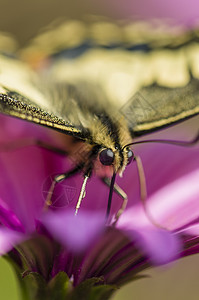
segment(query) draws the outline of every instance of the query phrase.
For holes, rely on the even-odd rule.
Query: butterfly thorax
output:
[[[118,113],[111,117],[106,111],[102,111],[98,114],[92,115],[92,119],[87,118],[86,123],[86,127],[88,131],[87,140],[85,141],[68,136],[65,136],[66,142],[67,150],[72,161],[76,164],[85,164],[85,171],[91,164],[94,171],[97,175],[101,177],[108,176],[112,176],[113,172],[118,172],[121,176],[125,168],[128,163],[128,148],[125,148],[125,145],[129,144],[132,140],[126,123],[124,118]],[[100,161],[100,156],[102,152],[107,150],[111,150],[114,156],[113,161],[110,165],[104,164]]]
[[[111,149],[114,155],[114,159],[111,166],[105,166],[105,167],[101,164],[101,168],[107,171],[108,168],[111,168],[113,172],[118,172],[122,174],[128,162],[128,156],[127,158],[128,149],[124,148],[128,143],[132,142],[132,139],[130,135],[129,130],[125,121],[123,117],[118,113],[113,116],[108,115],[104,113],[94,119],[90,127],[90,131],[92,139],[95,144],[99,145],[99,154],[106,149]],[[97,163],[99,169],[100,164]],[[99,155],[97,159],[99,160]]]
[[[128,161],[127,155],[128,151],[124,146],[132,142],[132,138],[124,116],[118,110],[117,106],[112,103],[106,96],[101,87],[96,85],[85,82],[78,82],[75,84],[67,84],[59,87],[59,96],[63,99],[67,99],[65,107],[63,104],[60,108],[60,116],[63,118],[66,114],[68,120],[83,132],[84,138],[81,140],[85,142],[80,148],[80,152],[85,153],[80,157],[84,161],[90,161],[89,156],[93,148],[97,149],[97,155],[93,155],[93,163],[95,167],[94,169],[99,171],[100,165],[106,174],[105,169],[111,169],[111,172],[118,172],[122,174]],[[110,149],[114,156],[113,163],[109,166],[104,167],[99,162],[100,153],[106,149]],[[103,173],[101,169],[99,174]]]

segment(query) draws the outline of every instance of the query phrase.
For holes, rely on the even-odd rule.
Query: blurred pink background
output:
[[[81,18],[85,15],[91,14],[104,16],[121,19],[128,19],[139,18],[143,19],[150,18],[168,18],[181,23],[191,26],[195,24],[199,18],[199,2],[196,0],[168,0],[166,1],[154,0],[86,0],[82,1],[78,0],[71,1],[67,0],[52,0],[32,1],[22,0],[18,1],[8,0],[0,0],[0,10],[1,14],[0,23],[0,31],[8,31],[14,34],[22,45],[23,44],[37,33],[40,28],[47,25],[55,19],[60,17],[77,18]]]
[[[101,11],[103,10],[104,13],[109,12],[110,14],[119,18],[131,18],[136,16],[142,18],[166,18],[173,19],[179,22],[181,22],[189,26],[194,24],[199,18],[199,2],[196,0],[189,0],[191,1],[183,0],[174,0],[176,1],[169,0],[165,1],[157,0],[126,0],[122,1],[114,0],[107,1],[103,0],[99,2],[95,1],[96,5],[101,7]]]

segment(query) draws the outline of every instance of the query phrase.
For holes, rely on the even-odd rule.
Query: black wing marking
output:
[[[28,99],[17,93],[12,91],[11,91],[6,94],[0,94],[0,112],[1,112],[7,115],[16,117],[22,119],[54,129],[60,131],[78,138],[86,140],[86,136],[81,129],[74,126],[65,120],[56,116],[55,115],[44,110],[37,106]]]
[[[175,88],[171,88],[160,86],[156,84],[143,88],[132,97],[121,110],[127,121],[131,132],[132,137],[139,136],[152,132],[159,129],[184,120],[195,115],[199,114],[199,79],[191,78],[190,82],[186,86],[182,87]]]

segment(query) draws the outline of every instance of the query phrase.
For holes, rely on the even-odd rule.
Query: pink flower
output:
[[[73,285],[77,287],[90,278],[103,278],[100,284],[121,285],[133,278],[142,270],[148,267],[151,263],[162,264],[169,262],[180,256],[198,252],[198,202],[199,188],[198,181],[199,177],[198,146],[184,149],[175,146],[151,144],[147,146],[143,144],[133,150],[142,157],[145,169],[149,196],[147,202],[147,208],[156,223],[164,227],[165,229],[153,225],[144,211],[139,198],[139,188],[135,165],[127,168],[122,179],[118,178],[118,182],[128,195],[129,201],[127,208],[121,217],[116,227],[103,225],[107,202],[108,189],[96,178],[91,178],[87,187],[87,193],[77,217],[73,215],[82,179],[79,175],[57,186],[56,195],[51,209],[44,211],[46,191],[51,175],[65,171],[70,165],[66,158],[36,146],[30,146],[8,151],[1,151],[0,158],[0,169],[3,175],[0,184],[0,194],[1,198],[0,207],[0,253],[4,254],[10,250],[9,254],[23,271],[25,276],[30,276],[30,272],[36,272],[43,276],[48,282],[60,276],[60,272],[65,272],[70,279]],[[50,131],[22,121],[1,117],[1,146],[9,141],[8,136],[16,141],[32,136],[61,146],[62,141]],[[121,200],[114,194],[111,215],[115,214],[121,204]],[[169,129],[162,133],[166,138],[172,132],[174,136],[180,132]],[[179,127],[183,139],[189,140],[191,136]],[[21,253],[27,264],[25,270],[22,262]],[[187,128],[192,121],[188,121],[182,128]]]

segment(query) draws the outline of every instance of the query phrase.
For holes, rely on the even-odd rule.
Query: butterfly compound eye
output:
[[[133,154],[132,150],[128,150],[127,155],[128,160],[127,165],[129,165],[134,158],[134,152]]]
[[[101,151],[99,155],[100,162],[104,165],[108,166],[112,164],[114,160],[114,154],[112,150],[110,149],[105,149]]]

